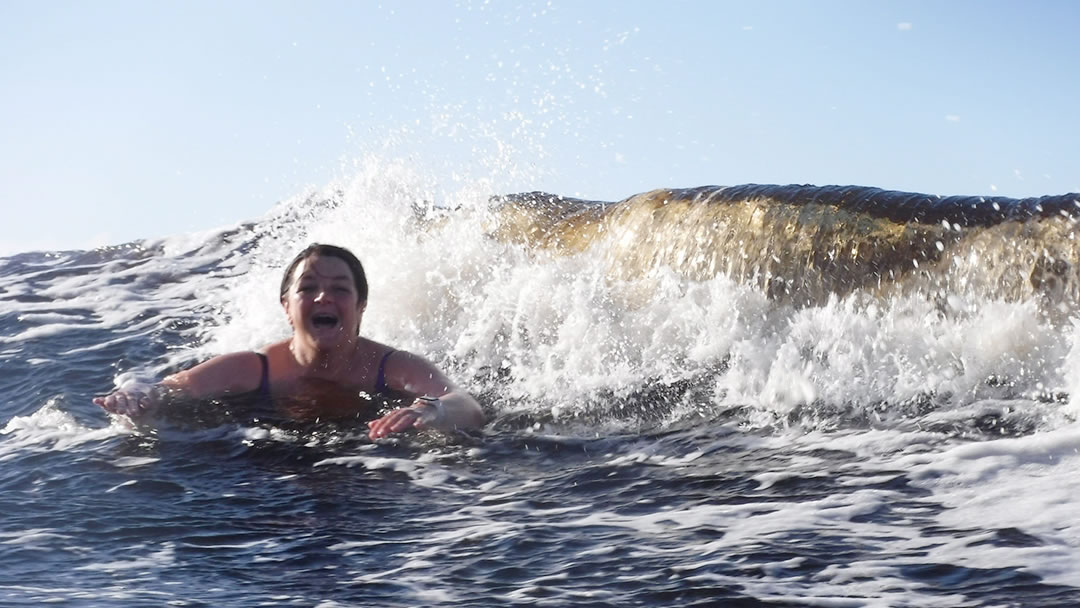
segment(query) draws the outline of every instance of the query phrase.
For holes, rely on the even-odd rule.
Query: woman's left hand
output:
[[[414,428],[425,428],[427,422],[430,417],[425,410],[430,407],[427,402],[418,399],[412,406],[397,409],[378,419],[369,422],[369,437],[373,440],[384,437],[392,433],[399,433]]]

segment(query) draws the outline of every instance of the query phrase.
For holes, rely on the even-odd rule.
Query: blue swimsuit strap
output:
[[[375,393],[381,393],[386,392],[387,388],[385,373],[386,364],[389,356],[396,352],[395,350],[391,349],[381,359],[378,369],[375,387]]]
[[[269,370],[268,357],[263,353],[257,352],[255,353],[260,359],[262,368],[260,384],[258,391],[259,395],[264,396],[269,396],[270,392],[269,377]]]

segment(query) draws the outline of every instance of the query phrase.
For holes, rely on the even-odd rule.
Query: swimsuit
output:
[[[268,403],[270,399],[269,369],[268,358],[266,354],[259,352],[254,353],[260,358],[261,366],[261,379],[256,394],[260,401]],[[386,383],[385,370],[386,364],[389,357],[397,351],[391,349],[381,359],[378,367],[375,388],[375,393],[379,395],[390,392]]]
[[[385,378],[385,367],[389,356],[396,352],[395,350],[391,349],[381,359],[378,369],[375,387],[375,394],[381,394],[386,393],[388,389]]]
[[[256,352],[255,354],[260,358],[261,364],[261,378],[259,387],[257,390],[257,394],[260,400],[269,400],[270,396],[269,375],[268,357],[264,353]]]
[[[301,415],[297,418],[297,410],[293,409],[296,404],[290,395],[276,401],[273,397],[269,375],[269,362],[267,354],[256,352],[261,364],[261,374],[258,388],[248,394],[253,408],[252,413],[256,421],[263,420],[279,425],[286,425],[307,420],[306,416]],[[351,391],[352,397],[360,400],[356,403],[361,408],[349,414],[349,418],[355,416],[365,420],[372,420],[378,417],[380,410],[400,397],[387,385],[386,374],[386,365],[390,355],[397,351],[389,350],[381,359],[378,366],[374,390],[374,395],[368,396],[363,392]],[[313,403],[301,397],[301,413],[305,408],[310,414]],[[336,416],[332,406],[327,419],[341,419],[339,409]],[[321,415],[317,413],[312,418],[317,421]]]

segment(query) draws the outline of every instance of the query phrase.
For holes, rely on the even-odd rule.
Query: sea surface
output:
[[[588,202],[542,194],[479,193],[433,201],[378,171],[369,171],[281,203],[257,221],[221,230],[82,251],[27,252],[0,259],[0,601],[2,606],[718,606],[1080,606],[1080,330],[1078,318],[1077,194],[1025,200],[933,197],[860,187],[752,186],[659,190],[620,201]],[[371,443],[362,427],[287,425],[199,416],[142,426],[105,415],[90,399],[132,378],[156,379],[218,353],[258,348],[289,333],[275,293],[284,264],[301,248],[316,240],[350,247],[365,262],[372,290],[361,333],[429,357],[478,397],[490,420],[482,433],[450,437],[419,434]]]

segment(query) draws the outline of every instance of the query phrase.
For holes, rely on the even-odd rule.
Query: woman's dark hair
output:
[[[351,271],[353,278],[358,298],[358,303],[362,304],[367,301],[368,293],[368,287],[364,270],[360,261],[354,254],[345,248],[326,244],[314,243],[305,248],[291,261],[285,270],[280,289],[280,298],[284,300],[291,284],[293,274],[297,266],[303,261],[313,256],[334,257],[343,260]]]

